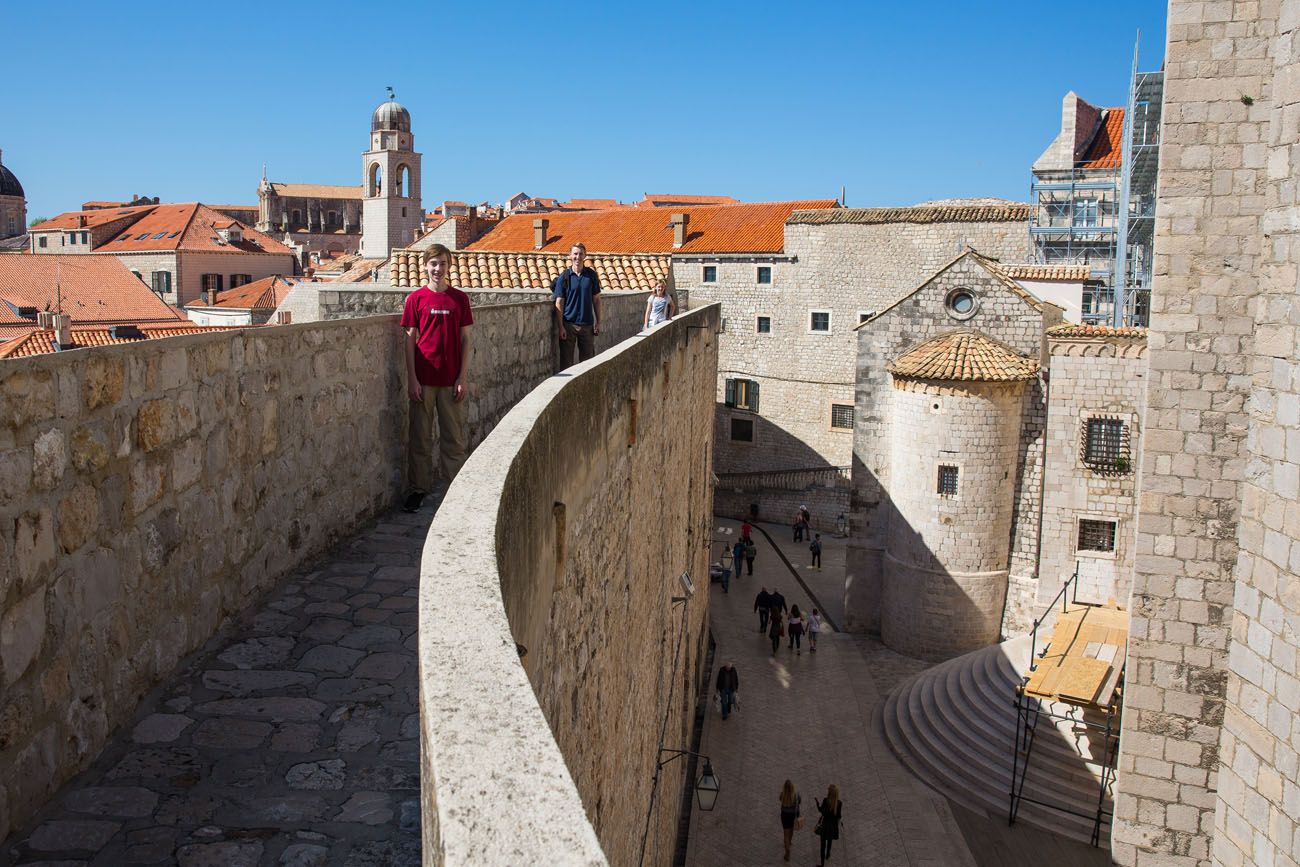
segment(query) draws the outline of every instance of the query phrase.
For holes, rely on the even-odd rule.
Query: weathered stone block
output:
[[[53,521],[51,514],[48,510],[42,509],[35,513],[29,513],[19,516],[16,523],[14,551],[17,562],[17,573],[20,580],[27,581],[42,573],[53,561],[55,553]]]
[[[87,410],[115,404],[121,399],[125,374],[125,362],[121,356],[109,356],[99,355],[88,360],[83,368],[82,379],[82,399]]]
[[[166,399],[147,400],[140,408],[136,417],[136,441],[144,451],[150,452],[171,441],[176,433],[176,417],[174,404]]]
[[[33,445],[33,485],[41,490],[49,490],[56,486],[63,477],[68,461],[67,447],[64,435],[60,429],[53,428],[38,435]]]
[[[38,654],[43,643],[46,629],[45,588],[39,587],[6,612],[0,620],[0,656],[6,683],[13,684],[21,677]]]
[[[58,536],[61,547],[65,553],[70,553],[78,549],[94,536],[99,526],[99,497],[94,488],[84,483],[76,486],[71,493],[61,500],[58,510]]]

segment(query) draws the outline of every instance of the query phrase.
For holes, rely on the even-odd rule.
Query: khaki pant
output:
[[[428,493],[432,490],[433,476],[433,420],[437,415],[441,472],[448,482],[454,479],[467,458],[467,446],[465,430],[465,404],[454,400],[454,387],[422,386],[422,402],[410,401],[409,482],[413,492]]]
[[[574,364],[574,348],[578,348],[578,361],[584,361],[595,356],[595,338],[592,325],[580,325],[565,320],[564,325],[567,338],[559,342],[560,369],[564,369]]]

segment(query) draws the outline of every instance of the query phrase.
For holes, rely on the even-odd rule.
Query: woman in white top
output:
[[[822,627],[822,617],[818,609],[814,608],[808,619],[807,626],[810,648],[810,652],[815,652],[817,648],[817,640]]]
[[[663,279],[656,284],[652,294],[648,299],[643,321],[643,328],[649,329],[657,326],[670,319],[675,315],[676,309],[675,302],[671,296],[667,294],[666,283]]]

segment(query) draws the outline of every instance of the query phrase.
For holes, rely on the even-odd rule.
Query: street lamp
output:
[[[663,758],[657,763],[656,776],[656,786],[658,777],[658,771],[672,761],[685,755],[697,757],[704,761],[704,767],[703,772],[696,782],[695,789],[699,806],[702,811],[712,811],[716,803],[720,788],[720,782],[712,767],[710,757],[684,750],[661,748],[660,755],[669,754],[667,758]]]

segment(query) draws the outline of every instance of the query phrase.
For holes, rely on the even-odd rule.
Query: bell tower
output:
[[[363,155],[363,187],[361,255],[366,258],[388,259],[393,249],[406,247],[412,243],[423,218],[420,185],[420,154],[414,151],[409,111],[395,101],[395,94],[390,86],[388,101],[380,105],[373,113],[369,149]]]

